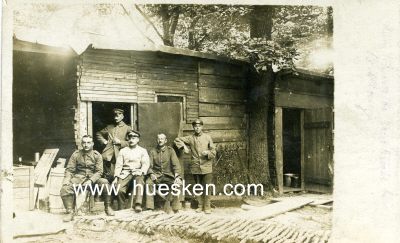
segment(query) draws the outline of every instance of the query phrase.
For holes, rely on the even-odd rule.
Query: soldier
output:
[[[203,194],[197,198],[199,203],[199,208],[195,211],[199,212],[203,211],[208,214],[211,213],[210,197],[204,193],[207,184],[212,184],[212,164],[215,157],[216,153],[215,147],[211,138],[208,134],[203,133],[203,120],[197,119],[191,123],[194,130],[194,133],[195,134],[183,137],[179,137],[175,139],[175,145],[179,148],[184,148],[185,153],[189,152],[188,146],[190,147],[191,155],[192,155],[190,168],[195,180],[196,184],[201,184],[203,187]]]
[[[104,161],[104,175],[107,180],[112,183],[114,174],[116,158],[118,155],[120,149],[128,146],[128,142],[126,140],[126,136],[129,131],[131,131],[131,127],[125,124],[123,120],[124,118],[124,110],[117,108],[113,108],[114,119],[115,123],[110,125],[109,125],[100,131],[97,132],[96,135],[98,141],[105,146],[102,152],[102,156]]]
[[[128,142],[129,146],[121,149],[116,160],[115,173],[114,175],[115,177],[113,184],[119,184],[118,201],[118,209],[120,210],[124,208],[123,206],[125,202],[125,195],[130,185],[135,181],[136,186],[136,198],[134,210],[137,212],[142,212],[141,204],[142,206],[142,201],[144,185],[144,176],[147,172],[150,166],[149,156],[146,149],[138,145],[140,136],[140,133],[136,131],[131,131],[127,134]]]
[[[75,190],[80,184],[83,188],[87,187],[87,193],[90,193],[88,186],[92,186],[97,183],[99,187],[103,189],[102,194],[104,200],[105,212],[108,216],[113,216],[114,212],[110,206],[110,196],[108,193],[110,184],[106,179],[100,178],[103,172],[103,162],[101,154],[93,149],[93,138],[89,135],[83,135],[81,142],[83,148],[74,152],[69,161],[65,170],[65,174],[62,187],[60,193],[64,206],[67,212],[67,216],[63,219],[66,222],[73,220],[74,214],[74,208],[73,210],[74,202],[76,197],[74,187],[75,185]]]
[[[173,184],[179,185],[182,184],[180,163],[174,150],[172,147],[166,145],[167,143],[167,139],[165,134],[162,133],[157,135],[157,147],[150,150],[150,167],[148,171],[148,176],[146,180],[146,183],[148,191],[146,195],[146,208],[152,210],[154,209],[154,185],[160,184],[164,184],[168,185],[170,191]],[[172,208],[175,213],[179,210],[179,197],[172,195],[171,190],[169,194],[165,197],[166,200],[164,208],[167,210],[171,208],[168,206],[172,200]]]

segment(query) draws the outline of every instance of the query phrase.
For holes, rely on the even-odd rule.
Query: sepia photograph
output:
[[[1,207],[1,226],[5,225],[5,212],[12,215],[8,233],[13,242],[313,242],[331,242],[335,205],[335,129],[334,20],[334,8],[327,4],[302,5],[143,3],[110,1],[106,3],[70,3],[29,1],[13,3],[11,13],[12,28],[11,85],[12,116],[9,161],[11,172],[2,169],[2,178],[12,181],[11,205]]]

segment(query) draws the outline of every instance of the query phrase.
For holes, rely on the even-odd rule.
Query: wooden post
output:
[[[92,102],[88,101],[87,104],[87,134],[93,136],[93,127],[92,110]]]
[[[304,175],[305,169],[304,170],[305,162],[304,155],[305,157],[304,150],[304,141],[305,143],[304,134],[304,110],[301,110],[300,115],[300,123],[301,141],[301,171],[300,175],[301,181],[301,189],[304,190],[305,188],[305,182],[304,178],[306,177]]]
[[[130,117],[131,129],[135,130],[137,129],[134,129],[135,124],[134,115],[134,104],[131,104],[130,107]]]
[[[282,130],[283,126],[282,115],[282,107],[276,107],[275,110],[275,120],[274,124],[275,136],[275,161],[277,180],[279,193],[282,194],[283,192],[283,135]]]

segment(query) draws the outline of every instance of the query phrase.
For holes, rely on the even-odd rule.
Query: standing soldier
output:
[[[74,152],[71,157],[67,165],[60,194],[68,215],[63,219],[66,222],[73,220],[74,214],[74,202],[76,197],[75,192],[76,188],[80,186],[83,188],[98,184],[99,187],[103,189],[102,194],[104,201],[106,215],[113,216],[114,212],[110,206],[110,195],[108,195],[110,183],[107,180],[101,177],[103,170],[103,162],[102,157],[99,152],[93,150],[93,141],[92,136],[86,135],[82,137],[81,143],[83,148]],[[88,187],[86,193],[92,193]]]
[[[144,176],[147,172],[150,166],[149,156],[146,149],[138,145],[140,134],[135,131],[131,131],[127,134],[128,142],[129,146],[122,149],[118,155],[116,162],[115,171],[113,184],[119,184],[118,201],[118,208],[119,210],[123,209],[123,205],[125,204],[125,195],[130,185],[133,185],[133,181],[135,181],[136,189],[136,197],[134,210],[137,212],[142,212],[142,207],[141,209],[143,195],[144,183]]]
[[[171,190],[171,186],[174,184],[178,185],[182,184],[180,163],[178,159],[174,149],[171,147],[166,145],[167,143],[167,139],[165,134],[162,133],[157,135],[157,147],[150,150],[150,167],[148,171],[148,176],[146,180],[147,189],[149,190],[146,195],[146,208],[151,210],[154,209],[154,185],[161,184],[166,184],[170,190],[169,195],[167,195],[165,205],[169,205],[172,200],[172,208],[174,212],[178,211],[180,207],[179,202],[179,197],[172,194]],[[165,210],[169,208],[168,206],[164,206]]]
[[[108,126],[101,130],[96,133],[97,140],[102,144],[106,146],[105,147],[102,152],[102,156],[104,161],[104,174],[105,178],[107,178],[109,182],[113,181],[116,159],[118,155],[120,149],[128,146],[128,142],[126,140],[126,136],[129,131],[131,131],[131,127],[125,124],[123,120],[124,118],[124,110],[117,108],[113,108],[114,119],[115,123]]]
[[[199,206],[196,211],[199,212],[203,211],[208,214],[211,213],[210,196],[205,194],[204,191],[206,187],[206,184],[212,184],[212,164],[215,157],[216,153],[215,147],[211,138],[208,134],[203,133],[203,121],[197,118],[192,124],[194,131],[193,135],[183,137],[179,137],[175,139],[175,145],[179,148],[184,148],[185,153],[189,153],[188,145],[190,148],[192,157],[190,169],[194,177],[195,183],[203,185],[203,194],[198,197]]]

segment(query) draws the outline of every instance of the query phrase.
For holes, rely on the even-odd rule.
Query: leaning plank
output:
[[[305,198],[298,198],[294,197],[283,201],[271,204],[246,211],[239,214],[238,216],[244,218],[256,220],[261,220],[273,217],[280,214],[297,209],[306,205],[312,202],[314,200]]]
[[[53,162],[59,150],[60,149],[46,149],[43,154],[38,163],[34,171],[34,176],[35,186],[44,187],[46,184],[47,180],[47,176],[49,172]]]

